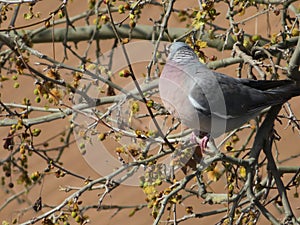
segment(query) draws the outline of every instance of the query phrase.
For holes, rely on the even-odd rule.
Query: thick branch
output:
[[[100,30],[95,31],[94,26],[88,26],[76,27],[76,30],[70,29],[68,32],[67,40],[76,43],[82,41],[87,41],[91,40],[92,35],[95,40],[100,40],[111,39],[115,38],[115,34],[110,24],[104,24]],[[131,28],[126,24],[125,24],[121,26],[116,26],[117,32],[121,38],[127,38],[130,34],[133,39],[150,40],[157,39],[159,35],[159,31],[153,30],[153,26],[145,25],[139,25],[138,23],[131,33]],[[63,42],[65,38],[66,33],[65,28],[57,28],[53,30],[51,29],[44,30],[34,35],[31,40],[34,43],[40,43]],[[219,38],[211,38],[211,35],[204,31],[204,33],[200,38],[207,43],[209,47],[212,47],[220,51],[224,50],[231,50],[235,42],[230,36],[228,39],[225,46],[224,45],[225,43],[223,39]],[[270,49],[270,53],[274,54],[278,53],[278,49],[284,49],[292,47],[296,45],[299,37],[293,37],[286,41],[272,46]],[[171,39],[176,39],[180,38],[184,34],[190,32],[190,29],[184,28],[168,27],[168,32]],[[261,39],[257,45],[262,46],[270,42],[269,40]],[[164,33],[161,40],[164,41],[169,41],[168,35]],[[27,31],[26,33],[31,33],[31,31]],[[246,34],[244,36],[252,36]],[[53,31],[53,37],[51,36]]]
[[[111,39],[115,38],[115,34],[113,30],[111,25],[105,24],[94,34],[95,31],[94,26],[90,26],[76,27],[76,30],[70,29],[68,32],[67,40],[72,42],[89,41],[93,35],[95,40],[106,39]],[[122,38],[126,38],[130,34],[133,39],[150,40],[157,39],[159,35],[159,31],[154,31],[153,26],[145,25],[139,25],[138,23],[131,33],[131,28],[126,24],[125,24],[121,26],[116,26],[117,34]],[[32,43],[48,43],[53,41],[56,42],[62,42],[65,38],[66,33],[64,28],[57,28],[53,30],[51,29],[44,30],[39,33],[35,34],[32,38]],[[207,42],[208,46],[214,47],[219,50],[223,50],[224,48],[224,40],[216,38],[212,39],[210,35],[205,32],[202,37],[202,40]],[[190,29],[184,28],[172,28],[168,27],[168,31],[169,35],[172,40],[176,39],[180,37],[184,34],[190,31]],[[233,38],[229,38],[229,40],[225,48],[226,49],[232,49],[234,42]],[[161,41],[169,41],[168,35],[163,32]],[[54,32],[53,38],[52,36],[52,32]],[[28,30],[27,33],[31,33]]]

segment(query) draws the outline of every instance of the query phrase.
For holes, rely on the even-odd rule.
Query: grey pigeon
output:
[[[261,113],[261,111],[275,105],[282,104],[294,96],[300,95],[300,87],[292,80],[265,81],[261,80],[237,79],[211,70],[201,63],[192,49],[186,44],[182,42],[171,43],[170,51],[159,81],[159,92],[164,105],[170,113],[174,113],[187,127],[207,133],[214,137],[218,136],[241,126]]]

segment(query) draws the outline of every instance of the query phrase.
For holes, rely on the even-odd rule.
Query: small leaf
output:
[[[27,20],[32,19],[34,15],[31,13],[24,13],[24,15],[23,15],[25,20]]]
[[[239,170],[240,175],[242,178],[246,178],[247,174],[246,168],[244,167],[240,167],[240,172]]]
[[[132,209],[128,216],[130,217],[134,216],[134,215],[137,210],[135,207],[133,210]]]

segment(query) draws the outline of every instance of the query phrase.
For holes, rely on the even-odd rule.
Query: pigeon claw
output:
[[[209,134],[207,134],[203,137],[201,138],[197,137],[197,136],[193,131],[191,137],[191,142],[193,143],[197,143],[199,146],[201,150],[201,152],[205,153],[208,146],[208,143],[210,139],[209,136]]]
[[[200,149],[203,151],[201,152],[205,152],[205,151],[208,145],[209,139],[209,135],[207,135],[205,136],[199,140],[198,145],[199,143]]]

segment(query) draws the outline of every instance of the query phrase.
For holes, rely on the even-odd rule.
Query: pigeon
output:
[[[198,57],[188,45],[182,42],[174,42],[169,48],[169,54],[159,80],[159,91],[163,104],[168,111],[176,116],[187,127],[209,135],[214,138],[241,126],[257,116],[263,111],[272,106],[282,104],[291,98],[300,94],[300,87],[295,81],[289,80],[256,80],[235,78],[208,69],[206,65],[200,62]]]

